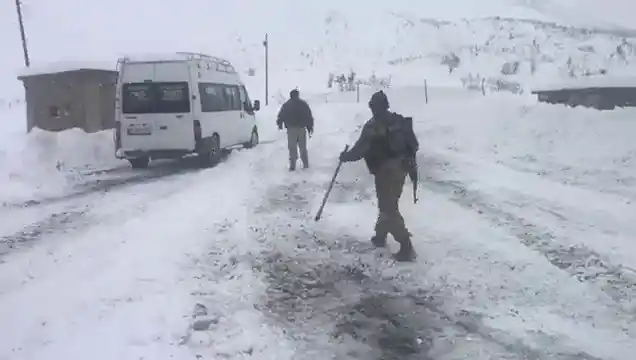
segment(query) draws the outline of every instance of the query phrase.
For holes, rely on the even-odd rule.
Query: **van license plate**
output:
[[[152,127],[148,124],[133,124],[135,125],[130,125],[127,130],[128,135],[148,135],[152,134]]]

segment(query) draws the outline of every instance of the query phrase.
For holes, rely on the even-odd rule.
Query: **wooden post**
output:
[[[425,78],[424,82],[425,88],[425,102],[427,105],[429,101],[428,98],[428,94],[427,81]]]
[[[360,83],[356,84],[356,95],[357,103],[361,102],[360,101],[360,84],[358,84]]]
[[[265,51],[265,105],[268,105],[269,100],[268,87],[269,83],[268,64],[268,46],[269,44],[268,39],[268,35],[266,32],[265,37],[265,41],[264,39],[263,44]]]

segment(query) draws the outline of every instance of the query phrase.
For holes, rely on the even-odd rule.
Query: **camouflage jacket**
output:
[[[377,169],[385,160],[393,158],[402,158],[406,159],[414,157],[419,148],[419,143],[413,130],[411,122],[401,115],[387,111],[386,115],[378,118],[372,118],[365,123],[359,138],[350,150],[343,154],[341,159],[346,162],[357,161],[364,158],[370,173],[375,174]]]

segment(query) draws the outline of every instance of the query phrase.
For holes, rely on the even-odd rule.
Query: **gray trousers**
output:
[[[305,127],[287,127],[287,135],[289,156],[290,164],[295,164],[298,158],[298,151],[300,151],[300,157],[304,165],[308,165],[307,137],[307,132]]]

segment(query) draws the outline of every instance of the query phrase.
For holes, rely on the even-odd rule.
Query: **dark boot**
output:
[[[302,158],[303,168],[305,169],[309,168],[309,165],[308,158]]]
[[[372,244],[376,247],[385,247],[387,242],[387,235],[385,234],[375,234],[371,239]]]
[[[400,248],[398,252],[393,254],[394,260],[402,262],[413,261],[418,257],[414,249],[410,238],[400,240]]]
[[[295,171],[296,167],[296,161],[290,161],[289,169],[290,173],[291,171]]]

